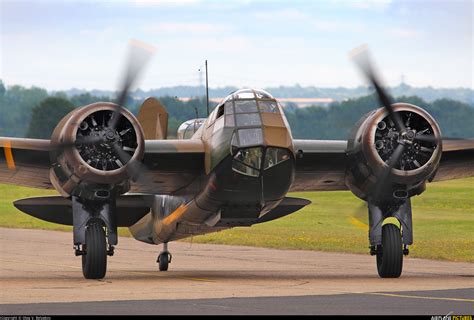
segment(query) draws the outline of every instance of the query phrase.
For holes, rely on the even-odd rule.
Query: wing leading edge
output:
[[[440,181],[470,177],[474,177],[474,139],[465,139],[463,140],[443,140],[443,151],[439,167],[432,181]]]
[[[296,140],[293,145],[298,155],[296,161],[296,175],[291,191],[315,191],[348,190],[345,184],[345,172],[347,164],[347,141],[317,140]],[[202,140],[146,140],[144,163],[157,179],[156,193],[170,194],[191,183],[204,169],[204,146]],[[50,161],[49,157],[50,145],[50,140],[0,137],[0,183],[4,183],[46,189],[53,189],[49,177]],[[440,165],[433,181],[456,179],[474,176],[474,139],[443,140],[443,152]],[[136,185],[134,191],[140,192],[140,187]],[[14,168],[10,166],[12,160]]]
[[[145,140],[145,155],[143,161],[156,182],[154,186],[153,192],[164,194],[173,193],[191,183],[204,169],[204,146],[201,140]],[[0,183],[11,184],[44,189],[53,189],[49,176],[51,164],[49,152],[51,148],[50,140],[17,138],[0,137]],[[133,189],[138,192],[142,191],[139,185],[134,185]]]
[[[0,183],[12,184],[17,185],[45,189],[53,189],[49,176],[50,161],[49,157],[50,145],[50,140],[38,139],[10,138],[0,137]]]
[[[297,154],[295,180],[290,191],[316,191],[349,190],[345,183],[345,174],[348,160],[347,153],[347,141],[327,140],[294,140],[294,147]],[[460,140],[443,140],[443,151],[439,167],[437,173],[432,181],[440,181],[470,177],[474,177],[474,139],[464,139]]]

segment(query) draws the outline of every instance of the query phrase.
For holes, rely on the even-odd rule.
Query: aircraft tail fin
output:
[[[146,140],[160,140],[167,139],[168,115],[167,111],[157,98],[150,97],[145,100],[140,108],[137,118],[143,129]]]

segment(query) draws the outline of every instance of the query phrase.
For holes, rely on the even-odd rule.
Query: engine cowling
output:
[[[129,111],[114,104],[99,102],[72,111],[61,120],[53,132],[51,140],[52,150],[50,154],[52,165],[50,177],[55,188],[64,196],[77,195],[92,199],[109,197],[112,192],[121,194],[129,190],[129,181],[131,177],[128,169],[136,161],[141,161],[144,154],[144,134],[138,121]],[[114,128],[108,128],[108,124],[111,118],[118,115],[118,109],[121,117]],[[118,154],[114,148],[118,146],[128,155],[125,162]],[[79,143],[91,139],[95,139],[96,143]]]
[[[399,143],[405,143],[405,148],[399,160],[397,161],[386,179],[389,184],[388,192],[385,196],[397,198],[405,198],[420,194],[425,190],[425,184],[435,173],[439,165],[442,152],[441,133],[438,125],[429,113],[417,106],[405,103],[398,103],[393,105],[394,112],[399,114],[407,130],[401,133],[388,115],[387,109],[381,108],[366,114],[356,125],[352,132],[348,142],[349,167],[346,176],[346,183],[354,194],[363,200],[367,200],[369,194],[376,185],[384,169],[388,168],[388,161]],[[424,136],[431,139],[420,139]]]

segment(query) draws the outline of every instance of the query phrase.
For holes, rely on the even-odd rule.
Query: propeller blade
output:
[[[117,105],[107,127],[115,129],[121,117],[120,111],[120,107],[124,106],[130,90],[136,81],[142,71],[155,52],[155,48],[143,42],[136,40],[131,40],[129,44],[129,53],[124,76],[123,78],[121,87],[118,94]]]
[[[377,77],[375,72],[372,66],[371,60],[367,46],[363,44],[363,46],[353,49],[349,54],[351,58],[354,62],[359,68],[365,76],[370,84],[374,87],[378,96],[380,102],[389,114],[389,116],[395,124],[400,133],[406,130],[405,126],[399,115],[395,112],[392,106],[392,102],[390,98],[386,93]]]
[[[52,145],[51,151],[52,150],[60,150],[75,146],[82,145],[92,145],[103,142],[103,138],[102,137],[94,136],[93,137],[87,136],[88,137],[83,137],[79,138],[74,141],[64,141],[64,142]]]
[[[384,195],[387,188],[391,186],[390,172],[398,162],[403,154],[405,148],[405,144],[399,144],[394,151],[389,160],[387,164],[388,166],[384,168],[377,178],[377,181],[374,188],[373,195],[369,197],[376,202]]]
[[[377,178],[377,182],[371,192],[368,196],[370,202],[377,203],[381,201],[387,190],[391,186],[392,180],[390,177],[390,172],[398,162],[403,154],[405,148],[405,144],[399,144],[394,151],[387,163],[388,166],[384,168]],[[366,201],[365,203],[356,209],[354,213],[350,218],[350,222],[355,226],[361,229],[367,230],[369,228],[367,211],[368,209]]]
[[[416,136],[415,134],[414,140],[423,141],[427,142],[438,143],[441,138],[437,138],[433,135],[421,135],[417,134]]]
[[[349,221],[351,224],[358,228],[362,230],[367,231],[369,227],[367,210],[367,203],[365,202],[359,206],[354,212],[352,216],[350,216]]]
[[[461,138],[443,137],[436,138],[434,135],[429,135],[417,134],[416,136],[415,134],[414,140],[429,142],[440,144],[438,143],[442,140],[448,141],[446,140],[453,141],[465,141],[470,139]]]
[[[124,165],[126,164],[127,171],[132,178],[138,183],[144,186],[148,189],[151,190],[153,187],[152,175],[141,162],[137,161],[130,163],[128,163],[132,157],[126,152],[117,144],[115,143],[113,147],[116,153]]]

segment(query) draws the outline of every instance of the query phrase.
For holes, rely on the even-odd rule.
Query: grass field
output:
[[[257,246],[265,247],[362,253],[368,253],[367,227],[354,220],[354,215],[360,220],[366,218],[365,210],[360,210],[363,202],[354,197],[350,192],[310,192],[306,193],[294,193],[290,196],[307,198],[313,203],[302,210],[284,218],[264,224],[246,228],[238,228],[194,238],[193,242]],[[413,198],[414,240],[410,255],[414,257],[445,260],[474,262],[474,178],[429,184],[427,190],[423,195]],[[12,186],[0,185],[0,226],[19,228],[37,228],[59,230],[71,230],[71,227],[57,225],[41,221],[20,212],[13,207],[12,202],[16,199],[34,196],[55,194],[55,192]],[[129,235],[127,228],[118,231],[122,235]]]

